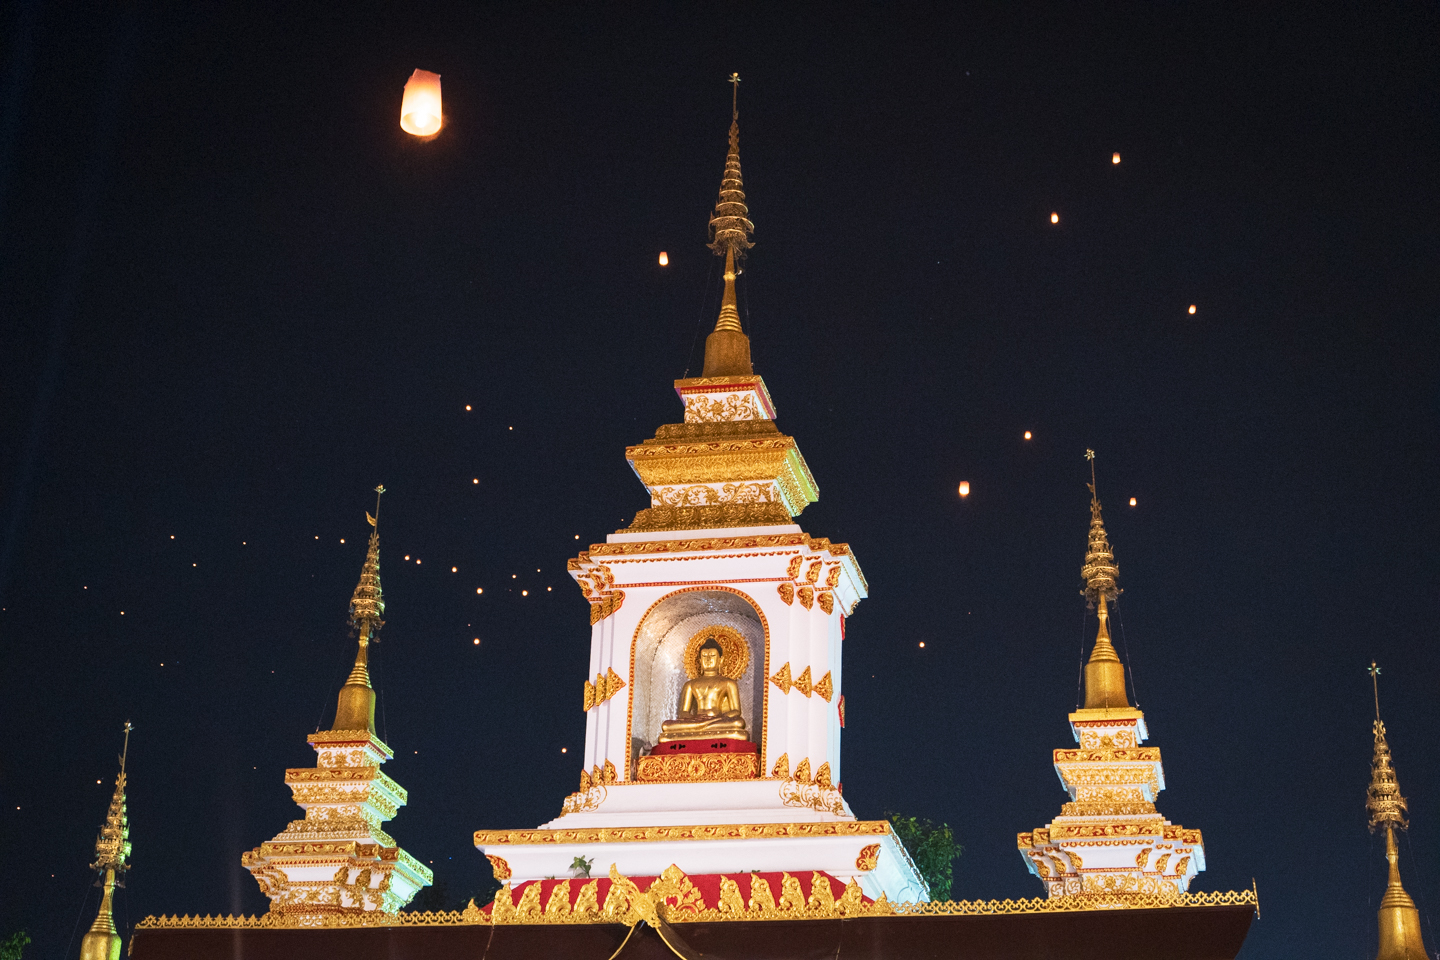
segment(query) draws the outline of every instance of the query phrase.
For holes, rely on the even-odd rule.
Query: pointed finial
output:
[[[1404,889],[1400,879],[1395,831],[1408,829],[1408,804],[1400,794],[1383,723],[1378,714],[1378,677],[1380,669],[1373,660],[1369,668],[1378,716],[1373,723],[1374,745],[1371,782],[1367,790],[1366,805],[1371,833],[1383,828],[1386,835],[1386,858],[1388,862],[1388,882],[1378,911],[1379,933],[1377,960],[1406,960],[1429,957],[1422,939],[1419,913],[1412,899]]]
[[[128,859],[132,849],[128,836],[128,820],[125,791],[126,784],[125,759],[128,753],[128,738],[133,726],[127,721],[124,727],[125,739],[120,758],[120,769],[105,821],[95,843],[96,861],[89,866],[100,874],[98,884],[103,890],[100,907],[94,922],[81,940],[80,960],[114,960],[120,956],[122,941],[113,920],[113,897],[116,886],[123,886],[119,879],[129,868]]]
[[[375,515],[365,514],[372,528],[365,561],[349,607],[349,623],[358,633],[358,651],[352,670],[340,692],[333,730],[367,730],[374,733],[375,697],[368,671],[368,645],[378,641],[377,633],[384,624],[383,616],[385,608],[379,570],[378,518],[380,510],[380,499],[386,489],[381,485],[374,488],[377,495]]]
[[[748,219],[739,155],[738,111],[738,74],[732,72],[732,122],[729,132],[729,147],[718,200],[710,224],[711,241],[708,246],[717,254],[725,256],[724,289],[717,323],[706,341],[703,377],[745,376],[753,373],[749,341],[741,327],[737,306],[735,286],[739,262],[753,245],[751,238],[755,225]]]
[[[1087,486],[1091,494],[1091,519],[1088,548],[1081,574],[1086,585],[1082,593],[1092,607],[1101,597],[1113,601],[1121,591],[1117,587],[1118,568],[1108,541],[1101,514],[1101,505],[1096,492],[1094,460],[1094,450],[1087,449],[1085,455],[1091,466],[1092,480]]]

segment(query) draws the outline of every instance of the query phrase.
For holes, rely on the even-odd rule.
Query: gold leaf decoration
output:
[[[833,684],[831,671],[827,671],[823,678],[813,688],[815,693],[823,698],[827,703],[831,701],[833,694]]]
[[[807,666],[798,678],[794,682],[794,687],[808,698],[811,696],[812,688],[811,668]]]
[[[870,871],[875,869],[878,864],[880,849],[880,844],[869,844],[862,848],[856,860],[856,869],[862,871]]]
[[[770,776],[782,779],[790,779],[790,769],[788,753],[782,753],[775,763]]]
[[[788,694],[791,688],[794,684],[791,676],[790,663],[787,661],[780,670],[770,678],[770,682],[774,683],[784,694]]]
[[[783,602],[788,606],[792,604],[795,596],[795,587],[793,583],[782,583],[777,588],[778,593]]]

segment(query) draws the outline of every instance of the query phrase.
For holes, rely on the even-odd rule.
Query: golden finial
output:
[[[1408,805],[1400,793],[1378,706],[1378,677],[1380,669],[1373,660],[1369,668],[1376,707],[1376,718],[1373,722],[1374,746],[1371,783],[1368,787],[1366,805],[1371,833],[1383,828],[1386,836],[1386,858],[1388,862],[1388,883],[1378,912],[1379,940],[1377,960],[1421,960],[1428,957],[1421,934],[1419,913],[1413,901],[1402,886],[1398,865],[1398,848],[1394,831],[1408,829]]]
[[[738,108],[738,74],[733,72],[728,81],[732,83],[732,122],[729,132],[729,147],[718,200],[710,224],[711,241],[708,246],[717,254],[725,256],[724,289],[721,306],[715,329],[707,338],[703,377],[740,376],[753,374],[749,341],[742,331],[736,302],[735,283],[738,272],[737,264],[753,246],[751,238],[755,225],[748,219],[739,155]]]
[[[358,652],[353,668],[339,694],[336,717],[332,730],[367,730],[374,733],[375,697],[368,673],[368,644],[378,641],[377,633],[384,624],[383,616],[385,607],[381,585],[379,567],[378,517],[380,512],[380,499],[386,489],[381,485],[376,487],[377,499],[375,515],[365,514],[372,528],[365,561],[349,607],[349,621],[358,633]]]
[[[1085,669],[1085,708],[1125,708],[1129,706],[1126,690],[1124,668],[1113,646],[1108,626],[1108,601],[1115,599],[1120,591],[1117,585],[1118,571],[1101,518],[1101,506],[1096,493],[1093,450],[1087,449],[1085,455],[1091,466],[1092,480],[1087,486],[1091,493],[1091,522],[1086,557],[1081,573],[1086,585],[1082,594],[1091,605],[1097,606],[1098,627],[1096,640]]]
[[[124,745],[119,760],[120,768],[106,818],[95,843],[96,861],[89,866],[102,875],[97,884],[103,888],[101,905],[93,924],[82,939],[80,960],[119,960],[122,944],[113,919],[113,899],[115,887],[124,887],[119,878],[129,869],[128,859],[132,849],[128,836],[128,819],[125,794],[126,780],[125,766],[128,753],[128,739],[133,726],[128,720],[124,726]]]

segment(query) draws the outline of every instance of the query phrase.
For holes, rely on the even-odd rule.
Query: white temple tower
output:
[[[591,605],[592,636],[589,661],[575,701],[586,713],[586,744],[578,791],[565,800],[559,817],[536,830],[478,831],[475,841],[503,881],[566,876],[577,856],[629,876],[656,876],[673,864],[688,875],[776,871],[824,871],[844,883],[855,879],[867,896],[912,901],[929,899],[923,882],[885,821],[858,821],[841,793],[841,737],[844,720],[842,657],[846,619],[867,594],[867,583],[849,546],[807,535],[794,519],[819,493],[794,439],[778,431],[770,393],[750,364],[750,346],[736,310],[735,281],[753,229],[745,206],[735,119],[718,203],[711,221],[712,250],[725,257],[724,294],[716,329],[707,337],[703,375],[673,384],[684,408],[683,422],[660,427],[655,437],[627,449],[627,458],[652,499],[631,524],[568,562],[569,570]],[[732,680],[738,708],[684,716],[689,681],[703,682],[700,654],[708,644],[719,649],[711,689]]]

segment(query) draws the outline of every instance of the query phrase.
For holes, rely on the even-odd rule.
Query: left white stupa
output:
[[[300,925],[321,925],[347,914],[399,911],[433,878],[433,872],[400,847],[381,827],[407,802],[407,792],[379,769],[394,753],[374,732],[375,696],[368,672],[368,647],[383,624],[384,604],[379,573],[378,498],[384,487],[377,487],[377,515],[366,515],[372,529],[362,573],[350,603],[350,622],[358,633],[358,650],[354,666],[339,694],[333,727],[306,738],[318,754],[316,767],[287,769],[285,780],[306,817],[292,822],[277,837],[242,855],[242,865],[251,872],[271,902],[270,910]]]

